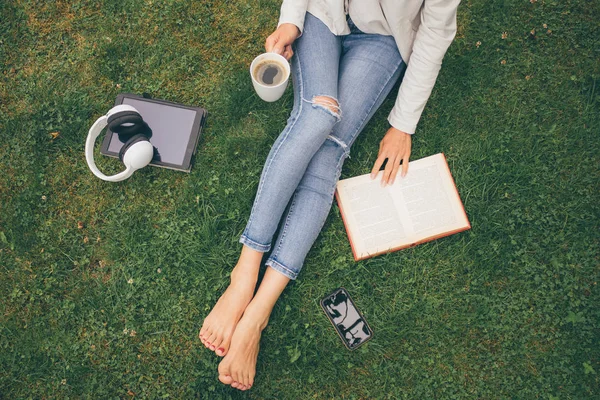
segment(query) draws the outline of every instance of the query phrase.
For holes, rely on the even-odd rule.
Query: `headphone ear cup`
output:
[[[144,141],[149,141],[146,135],[142,134],[137,134],[130,138],[122,147],[119,152],[119,158],[123,163],[123,161],[125,154],[130,147],[136,143]]]
[[[125,111],[118,112],[108,117],[107,124],[108,129],[121,135],[132,135],[140,132],[147,127],[140,114],[134,111],[127,110]]]

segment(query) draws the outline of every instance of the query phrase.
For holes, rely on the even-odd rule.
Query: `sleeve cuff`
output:
[[[279,17],[278,27],[285,23],[290,23],[298,27],[301,36],[303,32],[304,21],[306,13],[306,9],[295,7],[290,7],[284,2],[281,8],[280,19]]]
[[[415,134],[417,123],[412,123],[408,122],[397,116],[393,108],[388,117],[388,122],[395,128],[401,131],[411,135]]]

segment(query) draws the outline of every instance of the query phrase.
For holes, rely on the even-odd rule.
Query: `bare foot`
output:
[[[241,390],[246,390],[251,388],[254,382],[259,345],[262,330],[266,327],[268,320],[268,315],[263,312],[253,312],[252,305],[250,305],[237,325],[232,338],[230,350],[218,366],[219,375],[219,379],[222,383],[230,385],[235,388]]]
[[[220,356],[226,355],[229,349],[232,335],[233,335],[236,325],[240,319],[245,309],[251,300],[256,286],[258,266],[246,265],[238,263],[232,272],[231,277],[231,282],[229,286],[217,302],[209,314],[205,319],[199,333],[199,337],[202,343],[208,348]]]

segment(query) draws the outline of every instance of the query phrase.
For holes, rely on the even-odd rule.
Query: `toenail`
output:
[[[222,353],[226,350],[223,348],[219,348],[218,351]]]

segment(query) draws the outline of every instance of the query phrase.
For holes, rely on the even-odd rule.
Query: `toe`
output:
[[[242,378],[241,374],[237,371],[232,371],[232,373],[231,375],[236,388],[238,389],[242,387]]]
[[[224,337],[223,339],[217,348],[216,354],[223,357],[227,354],[230,346],[231,336],[227,337]]]
[[[223,383],[229,385],[233,383],[233,379],[231,375],[230,366],[230,364],[225,360],[224,360],[219,363],[218,369],[219,375],[219,380]]]
[[[219,375],[219,381],[223,383],[223,384],[230,385],[233,383],[231,376],[227,375]]]
[[[219,347],[215,352],[217,355],[222,357],[226,355],[226,351],[224,347]]]
[[[202,342],[206,345],[207,340],[211,335],[211,329],[210,329],[207,327],[203,326],[201,330],[200,329],[199,337]]]
[[[214,351],[217,352],[220,347],[221,349],[222,338],[220,335],[212,344],[214,347],[215,348]]]
[[[201,328],[199,332],[199,337],[201,337],[201,338],[206,336],[208,330],[208,326],[204,323]]]
[[[215,346],[214,348],[214,344],[217,339],[217,335],[216,333],[212,333],[207,339],[207,341],[210,347],[210,349],[214,351],[216,348]]]

